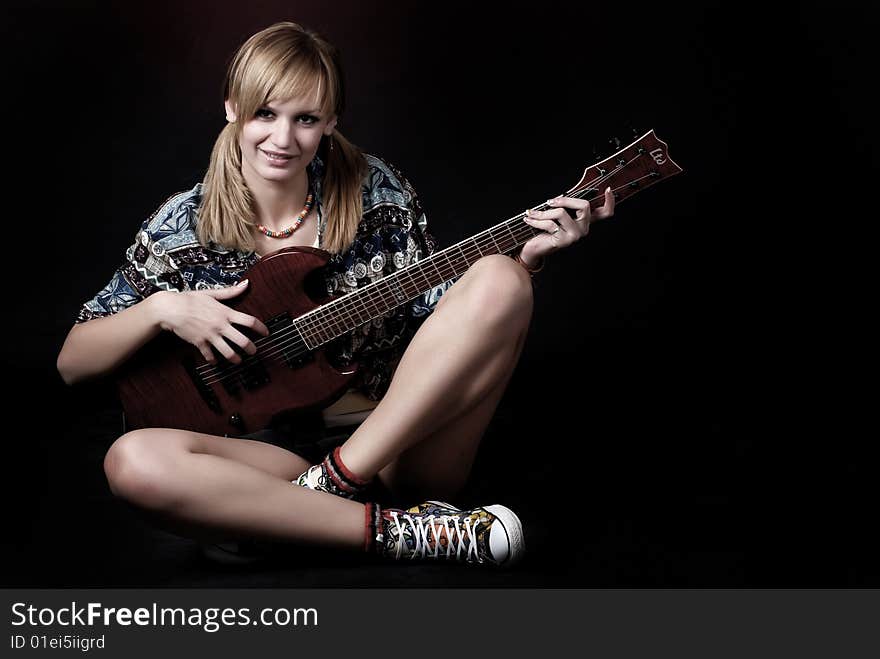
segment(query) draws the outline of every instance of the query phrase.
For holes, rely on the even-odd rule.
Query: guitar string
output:
[[[328,330],[335,332],[334,338],[338,333],[328,323],[322,323],[321,319],[312,320],[307,317],[318,311],[332,312],[335,316],[354,311],[360,316],[362,311],[367,313],[367,318],[360,320],[358,324],[362,324],[385,312],[378,306],[377,302],[387,303],[387,295],[378,290],[378,285],[387,279],[383,277],[367,286],[351,293],[350,297],[364,297],[359,310],[356,301],[351,301],[345,309],[348,295],[310,311],[297,318],[291,326],[268,337],[255,341],[256,347],[275,347],[271,345],[280,339],[284,339],[297,329],[312,333],[317,333]],[[483,256],[483,250],[479,248],[489,246],[486,237],[494,244],[494,237],[491,233],[499,227],[509,224],[514,220],[522,219],[526,215],[520,214],[508,220],[486,230],[470,239],[479,252],[479,256]],[[453,245],[432,255],[428,259],[415,263],[413,267],[394,273],[390,277],[399,276],[408,276],[411,284],[419,287],[423,285],[415,280],[409,270],[414,269],[416,265],[424,267],[429,260],[434,260],[450,250],[457,247],[462,252],[460,245]],[[451,272],[441,272],[436,263],[431,263],[445,282],[446,281],[459,274],[450,261],[447,254],[447,264],[440,267],[449,268]],[[516,228],[522,233],[531,231],[533,235],[537,235],[531,226],[523,224]],[[585,194],[592,192],[594,188],[587,188],[572,194],[577,197],[581,197]],[[197,369],[203,376],[212,366],[208,364]],[[507,251],[516,245],[506,246],[502,248],[495,243],[495,248],[502,252]],[[425,280],[424,284],[430,285],[430,280],[425,277],[424,273],[420,273]],[[478,256],[473,253],[473,247],[468,247],[471,256]],[[545,203],[535,209],[547,208]],[[514,236],[516,242],[524,236]],[[373,304],[372,310],[366,305]],[[372,286],[373,291],[366,291]],[[465,261],[470,260],[465,255]],[[611,175],[604,175],[606,179]],[[513,230],[508,226],[509,231]]]
[[[418,263],[419,268],[410,267],[376,281],[351,294],[351,300],[346,296],[338,300],[310,311],[297,319],[298,327],[306,332],[330,335],[331,339],[352,329],[332,319],[342,316],[344,312],[357,312],[360,317],[362,311],[366,312],[367,320],[361,320],[361,324],[383,313],[378,307],[377,302],[387,303],[387,294],[378,288],[381,283],[387,287],[392,283],[387,277],[409,277],[410,283],[418,287],[422,286],[412,278],[413,273],[421,276],[430,287],[430,282],[424,273],[424,266],[431,266],[446,280],[458,274],[449,261],[448,253],[457,248],[464,255],[460,243],[471,242],[478,248],[487,245],[484,238],[494,241],[494,232],[503,227],[510,231],[513,221],[522,219],[525,214],[520,214],[508,220],[486,230],[470,239],[444,249]],[[638,154],[628,162],[616,166],[613,170],[605,172],[589,183],[591,187],[603,183],[642,155]],[[441,256],[446,256],[448,266],[452,269],[452,274],[441,273],[437,264]],[[596,188],[592,187],[573,194],[579,197]],[[534,208],[540,210],[547,208],[546,203]],[[502,249],[496,246],[502,253],[513,246]],[[318,336],[325,343],[328,338]],[[374,310],[369,309],[368,304],[373,304]]]
[[[281,333],[266,338],[275,340],[263,344],[270,346],[270,351],[266,353],[265,349],[260,352],[259,359],[268,360],[298,342],[302,341],[304,345],[294,353],[286,355],[286,359],[295,359],[301,355],[311,350],[300,337],[294,336],[293,340],[279,343],[277,339],[284,339],[297,328],[292,326]],[[502,253],[512,249],[519,242],[523,239],[527,239],[528,234],[537,235],[536,230],[532,227],[525,224],[514,227],[506,226],[513,239],[513,244],[505,244],[510,239],[506,237],[501,241],[505,243],[503,247],[499,246],[494,237],[491,235],[491,230],[483,233],[490,233],[488,237],[491,242],[497,250]],[[246,357],[242,364],[237,365],[233,364],[224,367],[220,370],[215,369],[214,374],[219,376],[219,380],[210,380],[205,384],[212,384],[220,380],[224,379],[224,377],[237,375],[239,370],[248,366],[247,362],[255,360],[258,356],[254,356]],[[438,273],[445,281],[458,274],[447,258],[447,263],[452,269],[452,274],[442,272],[434,263],[434,266]],[[475,243],[480,256],[484,253],[480,246],[488,247],[489,245],[484,236],[478,241],[479,236],[474,238],[471,242]],[[572,196],[580,197],[593,192],[596,188],[588,188],[574,194]],[[512,221],[524,217],[523,213],[508,221],[497,226],[501,226],[508,224]],[[385,312],[377,307],[373,313],[375,318]],[[467,248],[471,252],[471,256],[479,258],[474,252],[472,247]],[[418,290],[419,286],[410,276],[411,282]],[[331,337],[331,339],[351,329],[346,329]],[[206,372],[202,371],[203,376],[211,377],[210,371]],[[417,291],[415,295],[408,298],[411,299],[418,296],[422,291]],[[425,277],[425,282],[429,287],[432,283]],[[372,318],[366,320],[362,320],[360,324],[364,322],[369,322]],[[387,303],[387,299],[383,297],[381,301]],[[470,267],[469,259],[465,256],[466,261]],[[313,330],[316,328],[313,326],[307,328]],[[459,248],[464,256],[464,251]],[[371,300],[375,306],[375,300]],[[515,230],[519,235],[514,234]],[[547,206],[542,204],[542,208]],[[371,312],[367,310],[368,315]],[[423,278],[426,275],[422,274]],[[337,313],[342,313],[338,310]],[[327,328],[320,328],[323,330]],[[325,338],[324,343],[327,342]]]
[[[311,351],[299,334],[292,328],[286,328],[284,341],[274,341],[267,352],[264,346],[257,354],[245,358],[241,364],[225,366],[214,370],[214,374],[203,372],[202,377],[213,377],[217,379],[206,380],[205,384],[210,385],[236,375],[238,370],[245,368],[258,359],[265,361],[271,360],[280,353],[285,353],[277,361],[282,361],[286,359],[295,359],[302,355]],[[413,286],[417,292],[411,296],[407,296],[407,302],[422,293],[415,281],[411,279]],[[535,235],[531,226],[522,225],[529,231],[520,231],[522,236]],[[386,312],[378,308],[373,317],[377,317]],[[518,242],[513,239],[508,249],[512,249]],[[297,346],[296,350],[288,352],[287,348]],[[455,274],[445,277],[444,281],[452,278]],[[369,318],[361,323],[369,322],[373,318]],[[320,345],[329,342],[325,339]],[[477,258],[478,256],[475,252],[472,257]],[[487,248],[489,243],[484,243]],[[330,340],[337,337],[332,336]]]
[[[347,301],[342,297],[339,307],[329,308],[329,305],[315,309],[299,318],[300,325],[305,331],[314,330],[320,331],[328,329],[335,334],[339,333],[338,328],[334,328],[321,318],[319,314],[340,316]],[[385,302],[385,294],[378,290],[378,285],[387,278],[382,278],[356,292],[364,294],[355,297],[362,297],[362,310],[368,311],[368,318],[374,314],[365,306],[371,302],[376,307],[377,297],[373,294],[379,292],[378,301]],[[483,231],[472,238],[461,242],[468,242],[475,243],[478,247],[487,245],[486,238],[494,240],[493,232],[503,226],[508,225],[514,220],[522,219],[525,214],[519,214],[509,220]],[[441,277],[446,277],[444,281],[459,274],[452,267],[452,274],[443,274],[437,266],[437,259],[455,248],[460,248],[460,243],[444,249],[421,262],[418,262],[420,266],[433,266]],[[408,268],[392,275],[406,276],[410,278],[410,283],[417,286],[421,285],[412,278],[413,272],[424,277],[426,285],[431,283],[424,275],[423,268],[419,268]],[[349,310],[356,310],[357,299],[353,299]],[[371,286],[377,287],[372,291],[367,290]],[[605,173],[604,178],[610,178],[610,174]],[[546,204],[542,204],[541,208],[547,208]]]
[[[287,346],[284,342],[289,336],[297,334],[297,330],[304,331],[311,334],[329,333],[334,331],[332,327],[319,321],[302,322],[303,316],[299,316],[291,325],[269,337],[265,337],[256,341],[257,347],[262,349],[261,353],[264,358],[274,353],[265,353],[265,348],[283,348]],[[337,314],[347,313],[351,316],[352,310],[360,316],[366,312],[367,318],[360,320],[358,324],[362,324],[388,311],[382,309],[378,303],[388,303],[388,296],[380,291],[375,286],[359,309],[353,304],[341,304],[329,310]],[[410,282],[403,282],[404,287],[408,284],[417,288],[423,286],[409,272],[401,271],[390,276],[406,276]],[[439,267],[452,269],[452,273],[447,273],[436,268],[443,281],[450,279],[458,274],[447,258],[447,265]],[[197,369],[201,375],[208,375],[211,367],[207,365]],[[489,243],[484,240],[478,243],[477,251],[483,252],[478,247],[489,248]],[[471,258],[478,256],[472,247],[468,247]],[[352,292],[352,296],[365,293],[365,288]],[[343,302],[343,298],[322,307],[329,308],[335,303]],[[421,272],[425,284],[430,285],[430,280]],[[412,265],[425,265],[424,260]],[[523,224],[524,229],[533,229],[527,225]],[[465,261],[471,260],[465,255]],[[507,249],[514,247],[515,243]],[[374,309],[369,308],[370,303]]]
[[[334,327],[315,312],[320,312],[324,315],[340,316],[346,314],[353,317],[353,312],[359,316],[358,324],[362,324],[383,313],[379,303],[387,304],[387,295],[378,289],[378,284],[386,278],[382,278],[371,284],[377,284],[369,291],[370,285],[352,293],[352,300],[347,300],[346,296],[302,315],[294,321],[296,327],[291,326],[287,329],[270,337],[257,340],[257,346],[269,339],[272,342],[285,337],[296,329],[312,334],[330,333],[334,336],[349,330],[339,331],[343,326]],[[442,251],[418,263],[421,267],[418,273],[425,279],[424,284],[431,285],[424,273],[424,266],[431,265],[445,281],[459,274],[447,258],[447,264],[443,268],[449,267],[451,272],[441,272],[437,263]],[[481,247],[488,245],[485,234],[494,242],[492,231],[496,228],[490,228],[471,239],[482,255]],[[417,287],[423,286],[414,279],[408,268],[390,276],[410,277],[409,283]],[[502,252],[513,247],[499,248],[496,243],[496,247]],[[583,190],[575,196],[581,196],[589,190]],[[525,216],[521,214],[512,219],[520,219]],[[515,236],[517,241],[521,236]],[[366,318],[361,317],[364,313]],[[199,368],[204,371],[204,367]]]
[[[261,347],[259,340],[257,346],[262,348],[260,355],[260,359],[267,360],[286,348],[297,343],[296,327],[292,325],[266,339],[270,339],[270,341],[263,341]],[[492,243],[495,249],[503,252],[514,247],[522,236],[524,237],[531,233],[536,236],[534,228],[522,223],[522,226],[516,229],[519,235],[511,233],[511,237],[505,237],[505,241],[510,241],[512,236],[513,240],[511,245],[500,246],[492,238]],[[479,247],[489,248],[490,243],[484,238],[478,241],[475,238],[476,248],[476,252],[473,247],[468,247],[467,250],[471,258],[477,258],[482,255],[484,250]],[[366,311],[372,315],[358,324],[362,324],[371,320],[377,314],[381,315],[384,311],[376,305],[377,300],[374,295],[369,301],[373,303],[375,307],[375,312]],[[441,271],[438,267],[437,271],[441,278],[445,281],[459,274],[453,269],[451,274]],[[316,323],[311,326],[306,325],[303,329],[315,331],[319,331],[327,329],[318,327]],[[235,369],[239,369],[245,366],[244,362],[241,364],[222,367],[223,370]],[[409,275],[410,283],[418,289],[421,285],[407,273],[403,273]],[[202,368],[200,375],[210,377],[212,374],[209,369]],[[305,351],[300,351],[289,356],[294,359]],[[383,302],[387,302],[387,298],[382,296],[381,291],[379,301]],[[256,355],[245,358],[246,361],[255,359]],[[431,281],[425,278],[425,284],[430,285]],[[218,380],[207,381],[207,384],[212,384]],[[466,261],[470,267],[468,256],[464,256]],[[416,297],[422,291],[418,291],[413,297]],[[221,370],[218,374],[222,377],[224,374]],[[424,261],[417,263],[424,266]],[[269,346],[269,353],[264,349]],[[337,314],[343,311],[334,310]],[[289,337],[293,339],[290,341],[285,340]],[[362,290],[354,292],[359,294]],[[393,273],[396,275],[402,274],[400,273]],[[444,267],[453,267],[450,265]]]
[[[264,349],[267,345],[270,349],[269,353],[263,350],[257,355],[246,357],[242,363],[237,365],[233,364],[219,368],[213,367],[213,373],[204,371],[199,375],[207,377],[217,376],[217,379],[204,381],[207,386],[223,380],[229,377],[233,377],[238,375],[240,371],[251,365],[249,363],[258,359],[267,361],[287,348],[297,344],[299,341],[303,344],[298,350],[290,354],[283,356],[287,359],[294,359],[312,350],[301,337],[294,335],[291,340],[278,343],[278,339],[282,339],[296,330],[297,328],[292,325],[282,332],[271,337],[267,337],[262,341]],[[510,224],[514,220],[524,218],[525,214],[520,214],[507,221],[479,234],[471,240],[475,245],[481,257],[483,252],[479,249],[481,241],[483,247],[487,247],[491,244],[502,253],[516,246],[517,242],[529,234],[538,235],[535,229],[528,225],[524,224],[513,227],[507,227],[514,239],[513,244],[500,247],[492,235],[488,236],[488,242],[482,234],[489,233],[493,230],[506,224]],[[586,194],[591,193],[596,189],[591,187],[583,190],[577,193],[573,193],[572,196],[578,197],[582,197]],[[442,278],[446,277],[445,281],[457,275],[453,268],[453,275],[446,275],[435,267]],[[480,258],[473,251],[473,247],[468,247],[472,257]],[[351,329],[346,329],[331,337],[331,340]],[[419,285],[410,276],[411,282],[418,288]],[[408,299],[416,297],[424,291],[420,291]],[[636,181],[652,176],[650,175],[635,179]],[[378,315],[386,313],[377,308]],[[596,180],[590,182],[591,185],[599,181],[598,177]],[[425,281],[430,287],[430,281],[426,277]],[[539,208],[547,208],[546,204],[542,204]],[[518,231],[520,235],[514,235],[513,230]],[[410,274],[403,271],[394,274]],[[314,325],[308,328],[314,330],[317,325]],[[380,301],[388,302],[383,296]],[[327,342],[327,338],[322,343],[317,345],[322,345]],[[618,190],[626,186],[621,186],[614,191]],[[503,241],[510,240],[506,236]],[[464,254],[460,246],[458,246],[460,251]],[[418,263],[423,266],[424,261]],[[373,318],[371,318],[362,322],[367,322]],[[436,256],[441,253],[438,253],[431,256]],[[383,280],[377,280],[376,284]],[[284,361],[279,358],[278,362]],[[480,242],[476,241],[480,237]],[[358,293],[361,291],[356,291],[353,293]],[[464,260],[468,261],[467,256]],[[596,198],[597,201],[602,198]],[[500,252],[491,252],[495,254]],[[336,313],[342,313],[337,310]],[[469,261],[467,266],[470,267]],[[210,364],[206,365],[211,368]],[[323,330],[327,328],[319,328]],[[373,301],[375,306],[375,299]],[[446,248],[447,250],[452,248]]]
[[[207,364],[199,368],[201,377],[208,377],[217,376],[217,379],[209,380],[204,383],[209,385],[230,377],[236,376],[243,369],[249,366],[248,362],[258,359],[265,361],[269,360],[279,353],[299,342],[303,343],[302,347],[293,353],[284,356],[288,359],[294,359],[312,350],[305,343],[301,338],[295,335],[288,342],[287,336],[299,329],[310,331],[326,332],[328,330],[335,333],[330,340],[352,329],[343,327],[342,331],[333,328],[329,325],[321,326],[320,322],[308,324],[304,324],[300,327],[295,326],[302,317],[302,315],[288,328],[272,336],[256,341],[257,345],[262,344],[263,349],[258,355],[248,356],[240,365],[231,364],[220,368]],[[513,221],[524,218],[526,214],[520,214],[508,220],[479,234],[469,241],[474,244],[481,257],[482,253],[481,246],[489,247],[491,243],[499,252],[492,253],[501,253],[511,250],[524,237],[530,233],[538,235],[535,229],[529,225],[523,224],[515,227],[509,226]],[[362,306],[362,310],[371,316],[360,322],[361,325],[388,311],[383,311],[376,305],[377,301],[373,295]],[[513,244],[500,247],[491,232],[496,229],[505,225],[513,238]],[[431,263],[441,277],[445,277],[444,282],[458,275],[447,256],[447,267],[452,268],[452,274],[442,272],[435,263]],[[590,182],[590,186],[593,186],[603,178],[606,180],[624,166],[620,165],[609,173]],[[571,195],[580,198],[587,194],[595,191],[596,187],[589,187]],[[418,289],[420,285],[412,278],[411,274],[403,270],[393,275],[408,275],[412,284]],[[387,304],[389,300],[379,291],[374,291],[379,293],[379,301]],[[376,309],[371,312],[366,306],[367,302],[371,302]],[[445,251],[457,246],[462,252],[460,245],[456,245],[431,256],[435,257]],[[346,312],[351,313],[356,307],[350,304]],[[479,258],[473,251],[473,247],[467,247],[471,255]],[[426,285],[430,286],[430,280],[422,273]],[[651,174],[637,178],[633,182],[652,176]],[[343,309],[333,309],[334,313],[341,314]],[[545,204],[541,204],[537,209],[543,209],[549,207]],[[412,299],[425,291],[420,291],[408,299]],[[331,303],[318,309],[323,309],[335,303]],[[470,268],[469,259],[465,256],[465,260]],[[504,237],[502,243],[508,241],[509,237]],[[385,278],[373,283],[374,285],[382,282]],[[418,265],[425,265],[425,261],[420,261]],[[323,343],[317,345],[322,345],[329,340],[324,338]],[[352,293],[356,294],[361,293],[364,289]],[[357,310],[358,316],[362,315],[361,310]],[[626,186],[619,186],[615,191],[621,189]],[[392,302],[397,306],[396,297]],[[516,235],[513,231],[517,231],[521,235]],[[598,196],[596,202],[602,199]],[[315,311],[307,312],[304,316]],[[345,300],[340,298],[337,302]],[[268,347],[269,353],[264,349]],[[625,185],[630,185],[630,181]]]

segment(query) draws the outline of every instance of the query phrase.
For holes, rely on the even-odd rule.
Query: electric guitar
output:
[[[117,386],[129,428],[172,427],[219,435],[250,433],[266,427],[275,416],[301,410],[320,409],[334,402],[348,389],[358,367],[336,369],[323,352],[329,342],[415,298],[434,287],[460,275],[484,255],[511,253],[541,231],[525,224],[522,213],[353,292],[328,300],[320,285],[320,272],[330,255],[321,249],[291,246],[265,256],[244,275],[250,282],[248,289],[228,304],[239,311],[260,318],[270,328],[270,335],[254,339],[258,351],[236,365],[221,358],[216,364],[208,363],[196,348],[171,333],[164,333],[140,349],[118,372]],[[667,145],[650,131],[615,154],[585,169],[582,179],[564,195],[589,200],[593,209],[603,203],[605,187],[611,186],[617,202],[683,170],[669,157]],[[549,207],[543,204],[534,208],[541,210]]]

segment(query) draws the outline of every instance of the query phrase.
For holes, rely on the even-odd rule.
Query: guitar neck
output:
[[[538,231],[523,222],[524,215],[520,214],[408,266],[367,286],[319,307],[297,318],[294,323],[309,347],[314,349],[414,299],[433,288],[463,274],[483,256],[510,253],[536,235]]]
[[[524,212],[511,218],[360,289],[319,307],[297,318],[294,323],[309,348],[314,349],[414,299],[423,293],[447,281],[463,274],[483,256],[510,253],[540,232],[524,222]],[[643,136],[606,159],[587,168],[579,183],[564,194],[589,201],[592,211],[604,202],[603,189],[610,187],[617,203],[669,177],[683,171],[669,156],[667,145],[648,130]],[[542,210],[549,207],[542,203],[537,209]]]

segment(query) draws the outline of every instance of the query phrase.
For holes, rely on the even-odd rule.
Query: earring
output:
[[[329,150],[332,151],[333,151],[334,147],[334,142],[332,134],[329,138]]]

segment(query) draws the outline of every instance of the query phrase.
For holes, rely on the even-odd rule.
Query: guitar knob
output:
[[[244,423],[243,419],[240,414],[236,412],[232,414],[229,418],[229,422],[231,425],[239,430],[244,430]]]

